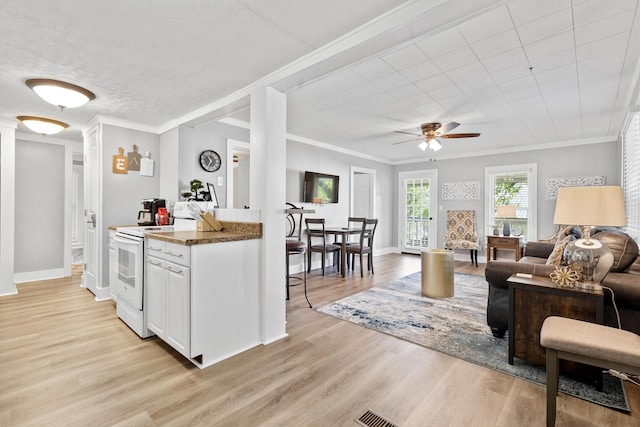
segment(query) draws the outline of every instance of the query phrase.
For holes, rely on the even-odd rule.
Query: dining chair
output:
[[[475,210],[447,210],[447,222],[444,241],[444,248],[452,250],[455,249],[466,249],[470,250],[471,262],[477,266],[477,252],[480,247],[477,234],[476,218],[476,214]]]
[[[288,212],[286,216],[287,231],[286,240],[286,300],[290,299],[289,287],[297,285],[303,284],[305,297],[308,303],[310,308],[313,308],[307,295],[306,280],[306,275],[307,271],[306,264],[307,257],[306,256],[307,250],[305,242],[301,240],[302,232],[302,222],[303,212],[298,212],[294,213]],[[302,255],[303,263],[302,277],[290,274],[290,255]],[[304,209],[301,207],[299,208],[292,203],[286,202],[287,209]],[[300,282],[293,285],[290,283],[293,279]]]
[[[376,227],[377,229],[378,219],[366,219],[362,226],[362,231],[359,236],[359,240],[358,244],[353,244],[346,246],[347,258],[351,257],[350,264],[353,271],[355,254],[359,255],[361,277],[363,277],[363,255],[367,254],[367,270],[374,274],[373,262],[372,259],[373,243]]]
[[[321,253],[322,257],[321,261],[322,267],[322,275],[325,276],[325,259],[327,253],[334,253],[334,263],[340,273],[339,258],[335,255],[340,255],[341,249],[341,245],[333,243],[327,243],[325,231],[325,218],[307,218],[305,221],[307,233],[308,261],[308,272],[311,272],[311,256],[313,252]]]
[[[365,217],[348,217],[347,224],[347,228],[350,229],[358,229],[362,228],[366,219]],[[349,240],[347,240],[346,244],[348,245],[353,244],[357,244],[360,242],[357,240],[353,241]],[[350,238],[355,235],[351,235],[347,237]]]

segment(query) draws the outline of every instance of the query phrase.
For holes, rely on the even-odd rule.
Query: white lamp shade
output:
[[[418,146],[422,151],[425,151],[428,146],[428,143],[426,141],[422,141]]]
[[[586,187],[561,187],[558,191],[553,224],[587,226],[626,226],[626,218],[622,188],[618,186],[590,186]]]

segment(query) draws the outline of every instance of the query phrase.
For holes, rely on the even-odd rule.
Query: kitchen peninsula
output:
[[[147,328],[201,368],[208,366],[260,344],[259,311],[259,255],[262,224],[258,223],[222,222],[223,232],[184,231],[164,232],[150,232],[145,235],[145,261],[144,300]]]

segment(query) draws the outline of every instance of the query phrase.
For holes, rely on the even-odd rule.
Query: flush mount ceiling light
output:
[[[44,135],[50,135],[58,133],[68,127],[66,123],[52,119],[45,118],[32,116],[19,116],[16,118],[20,121],[31,130],[37,133]]]
[[[57,106],[62,110],[66,108],[73,108],[81,106],[91,100],[95,99],[95,95],[90,91],[79,86],[61,81],[50,79],[28,79],[25,83],[39,95],[45,101]]]

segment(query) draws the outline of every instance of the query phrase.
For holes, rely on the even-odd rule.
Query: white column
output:
[[[250,208],[260,209],[263,226],[263,232],[261,256],[260,299],[261,338],[264,345],[286,336],[285,273],[285,226],[284,215],[286,192],[286,95],[272,88],[262,88],[252,92],[250,115],[251,119],[250,136],[251,155],[250,172]]]
[[[18,124],[14,123],[1,121],[0,124],[0,212],[1,216],[0,223],[0,295],[8,295],[17,293],[14,277],[14,246],[15,236],[14,232],[15,220],[15,131]]]

